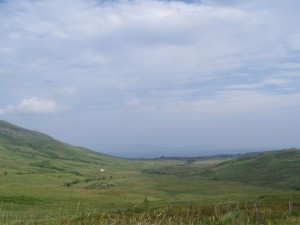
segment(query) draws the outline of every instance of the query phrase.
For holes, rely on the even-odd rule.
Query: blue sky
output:
[[[58,0],[48,1],[11,0],[0,3],[0,118],[27,128],[41,131],[65,142],[86,147],[110,154],[123,156],[133,154],[138,156],[175,155],[196,155],[295,147],[300,147],[299,133],[300,129],[300,91],[299,87],[300,67],[300,2],[295,0],[284,1],[268,0],[237,1],[233,0],[179,1],[157,1],[153,0],[135,1]]]

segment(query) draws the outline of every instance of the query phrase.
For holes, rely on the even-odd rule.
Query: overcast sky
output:
[[[136,1],[120,0],[109,1],[87,0],[0,0],[0,118],[27,128],[40,131],[62,141],[110,154],[124,156],[131,150],[138,156],[149,155],[195,155],[252,150],[300,147],[300,13],[300,0],[245,0],[167,1],[145,0]]]

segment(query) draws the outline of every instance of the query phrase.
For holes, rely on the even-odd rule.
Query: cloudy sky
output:
[[[300,13],[300,0],[253,0],[249,1],[231,0],[180,1],[140,0],[0,0],[0,119],[31,129],[46,133],[62,141],[110,154],[124,156],[135,154],[139,156],[184,155],[193,155],[300,147]]]

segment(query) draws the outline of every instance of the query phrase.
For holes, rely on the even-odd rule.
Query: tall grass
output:
[[[60,209],[53,212],[42,214],[33,212],[29,214],[19,214],[13,211],[6,211],[1,208],[0,213],[0,217],[1,225],[90,225],[126,225],[130,224],[139,225],[153,225],[158,224],[175,225],[224,225],[271,225],[275,224],[282,225],[300,225],[300,209],[299,204],[294,204],[292,211],[287,204],[276,204],[268,205],[258,204],[251,202],[228,202],[222,203],[206,205],[189,204],[185,205],[178,205],[156,208],[146,208],[142,206],[138,207],[137,206],[125,209],[121,209],[110,211],[86,211],[80,208],[79,202],[76,210],[70,211]]]

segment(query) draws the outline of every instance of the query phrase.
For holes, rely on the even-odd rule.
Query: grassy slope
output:
[[[51,212],[64,211],[72,212],[77,210],[78,203],[80,203],[80,210],[100,211],[107,210],[119,210],[142,207],[144,196],[148,197],[151,207],[164,207],[168,205],[181,205],[193,203],[205,205],[231,201],[270,201],[280,195],[285,205],[289,195],[299,203],[299,192],[287,191],[283,192],[275,189],[234,182],[225,179],[217,180],[200,175],[205,171],[210,169],[217,165],[213,170],[216,174],[220,166],[229,166],[232,161],[228,158],[199,159],[192,162],[188,160],[137,160],[133,161],[116,158],[59,142],[48,136],[35,131],[31,131],[0,121],[0,200],[1,204],[0,211],[0,222],[9,221],[23,213],[25,217],[38,209],[38,213],[43,217]]]
[[[72,203],[77,202],[81,199],[79,194],[85,189],[75,187],[88,187],[92,183],[96,184],[101,182],[105,184],[110,181],[102,180],[112,177],[118,178],[126,176],[126,171],[121,171],[124,166],[128,167],[128,162],[123,160],[98,153],[82,148],[76,147],[57,141],[50,137],[41,133],[24,129],[10,124],[0,120],[0,180],[1,184],[0,189],[0,201],[26,204],[37,203],[54,203],[61,202]],[[94,198],[93,194],[86,194],[87,199]],[[100,172],[103,167],[106,172]]]
[[[18,155],[19,157],[31,159],[41,158],[58,159],[63,159],[67,160],[80,161],[91,162],[95,163],[102,160],[108,160],[113,158],[111,157],[82,148],[72,146],[58,141],[44,134],[34,131],[27,130],[8,123],[4,121],[0,121],[0,140],[2,152],[7,150],[4,154]]]
[[[289,189],[300,190],[300,149],[290,149],[288,150],[274,151],[258,153],[246,154],[232,160],[221,163],[213,168],[206,171],[205,174],[212,178],[216,179],[236,181],[240,182],[266,186],[284,189]]]

